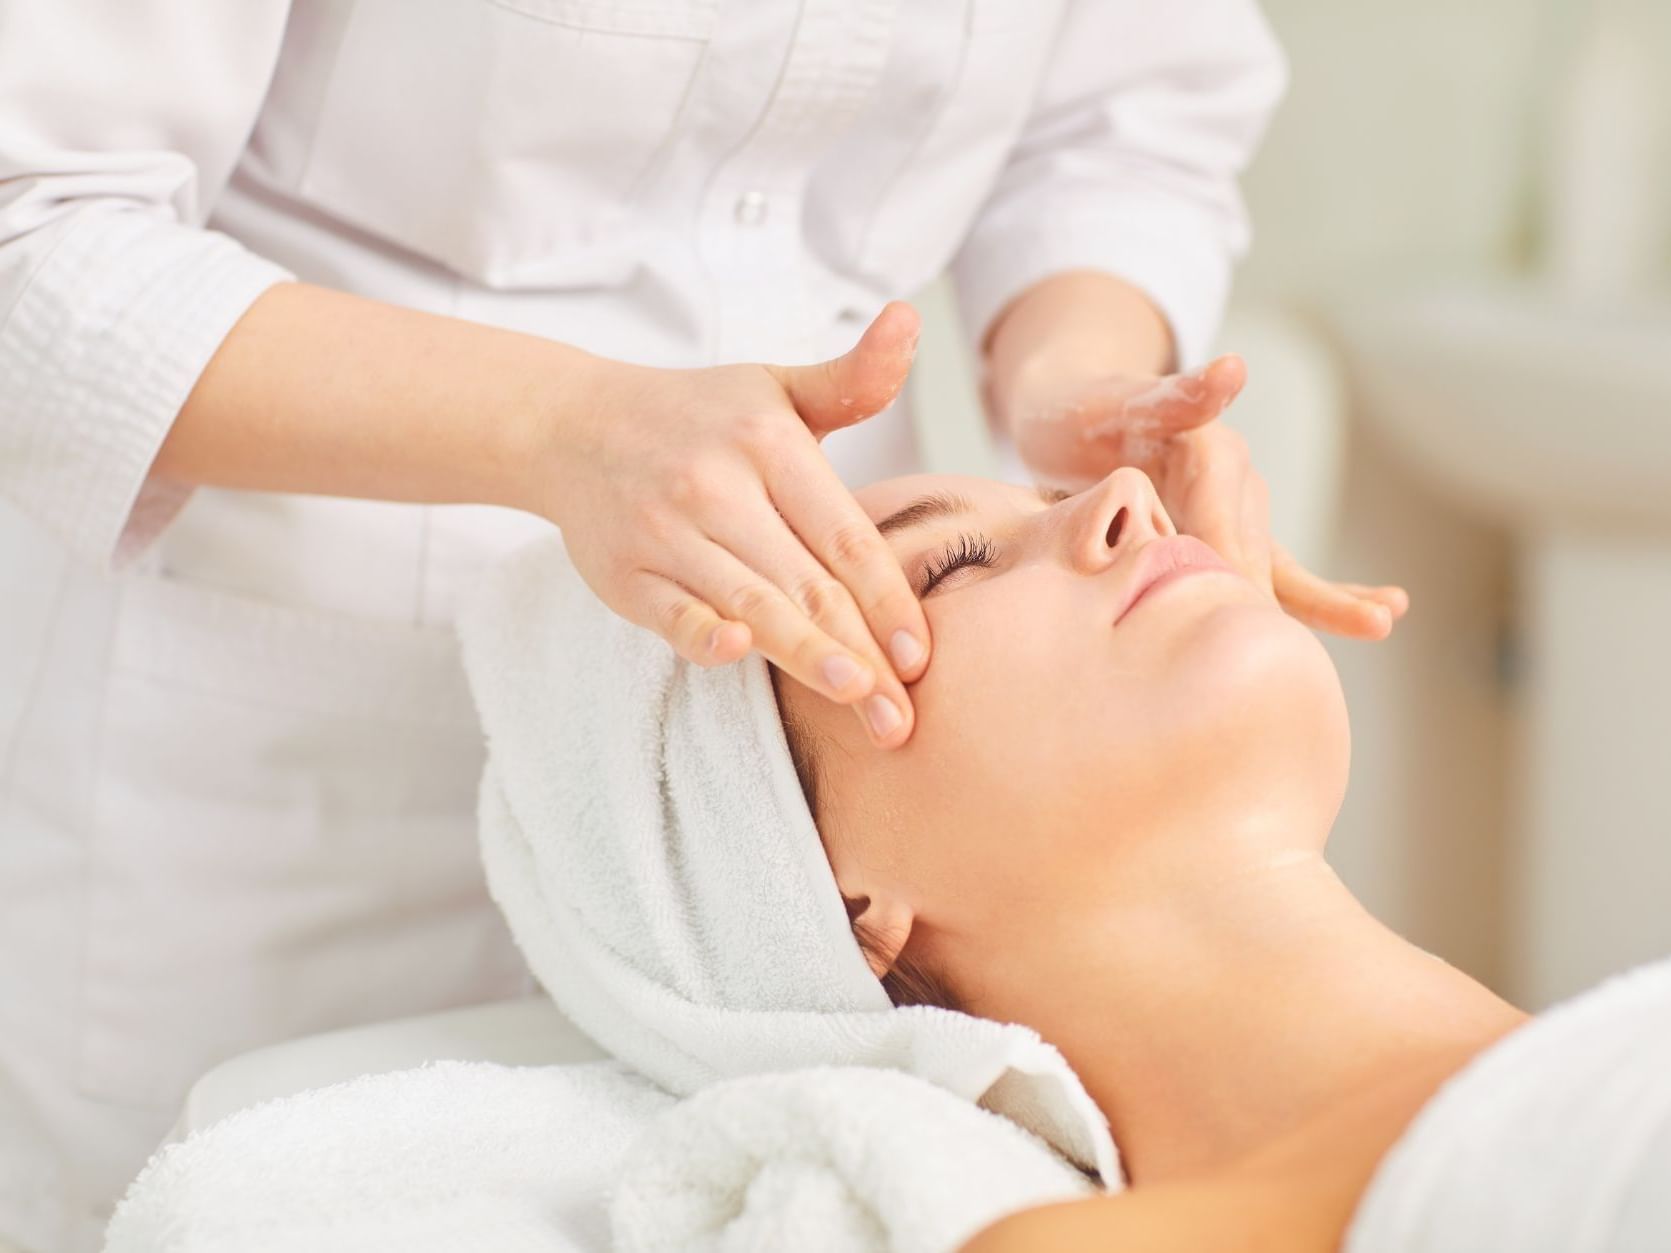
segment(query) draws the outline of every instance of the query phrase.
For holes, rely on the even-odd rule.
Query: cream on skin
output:
[[[1364,910],[1323,862],[1322,849],[1344,793],[1350,752],[1346,708],[1336,672],[1315,636],[1278,607],[1271,593],[1179,538],[1145,475],[1123,468],[1073,497],[946,475],[895,479],[860,490],[859,501],[886,534],[921,599],[936,642],[936,662],[912,689],[918,729],[903,749],[879,753],[836,710],[790,680],[779,685],[785,713],[819,766],[818,822],[838,885],[880,945],[879,967],[902,951],[937,974],[969,1013],[1029,1025],[1062,1050],[1110,1121],[1133,1185],[1191,1179],[1274,1150],[1395,1075],[1444,1074],[1525,1018],[1478,984],[1387,930]]]

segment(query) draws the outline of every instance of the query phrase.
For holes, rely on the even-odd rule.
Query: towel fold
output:
[[[794,1250],[801,1253],[950,1253],[983,1227],[1016,1210],[1086,1194],[1092,1185],[1045,1144],[1009,1122],[921,1080],[891,1071],[828,1068],[731,1080],[712,1086],[658,1117],[628,1154],[611,1209],[616,1253],[726,1253],[747,1250]]]
[[[936,1086],[895,1072],[848,1068],[787,1073],[728,1081],[680,1102],[614,1062],[541,1068],[442,1061],[416,1070],[369,1076],[242,1110],[160,1152],[130,1187],[108,1229],[104,1253],[362,1253],[370,1248],[435,1253],[487,1248],[497,1253],[697,1253],[701,1250],[794,1250],[798,1253],[949,1253],[977,1230],[1013,1210],[1085,1193],[1092,1185],[1043,1142]]]
[[[443,1061],[415,1070],[366,1077],[243,1110],[159,1152],[131,1186],[107,1229],[105,1253],[362,1253],[376,1248],[429,1253],[491,1248],[496,1253],[602,1253],[610,1247],[604,1199],[627,1150],[674,1099],[614,1062],[535,1068]]]
[[[1360,1204],[1344,1246],[1349,1253],[1477,1253],[1481,1250],[1513,1250],[1517,1253],[1648,1253],[1671,1249],[1671,959],[1619,976],[1537,1018],[1494,1045],[1448,1082],[1423,1110],[1383,1161]]]
[[[680,1096],[727,1077],[844,1064],[901,1070],[1008,1115],[1116,1187],[1121,1175],[1104,1118],[1060,1055],[1031,1031],[932,1008],[894,1010],[859,950],[792,765],[766,665],[758,656],[707,670],[684,662],[659,637],[621,620],[596,600],[554,538],[533,543],[491,570],[460,620],[466,668],[489,744],[478,815],[489,884],[534,972],[567,1016],[608,1051]]]
[[[460,623],[467,669],[489,742],[480,803],[481,844],[491,887],[533,969],[567,1016],[620,1062],[529,1070],[456,1063],[363,1079],[244,1111],[161,1153],[134,1184],[109,1229],[108,1253],[324,1253],[371,1248],[603,1251],[609,1239],[608,1195],[619,1192],[615,1222],[630,1247],[711,1248],[948,1249],[1005,1210],[1087,1189],[1076,1164],[1118,1187],[1121,1173],[1104,1118],[1060,1055],[1031,1031],[932,1008],[894,1009],[859,950],[789,757],[766,665],[757,658],[709,671],[680,662],[662,640],[615,617],[591,595],[555,538],[531,546],[492,571]],[[726,1195],[745,1195],[744,1223],[714,1226]],[[701,1092],[673,1120],[645,1129],[679,1097]]]

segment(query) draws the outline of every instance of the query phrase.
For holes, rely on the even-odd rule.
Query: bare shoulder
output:
[[[1109,1253],[1114,1250],[1142,1250],[1146,1253],[1209,1249],[1243,1253],[1328,1253],[1337,1247],[1339,1227],[1328,1222],[1322,1199],[1304,1179],[1229,1171],[1183,1181],[1148,1186],[1117,1194],[1090,1198],[1024,1211],[989,1227],[964,1247],[962,1253]]]
[[[1434,1067],[1386,1078],[1247,1159],[1185,1179],[1142,1185],[1118,1194],[1100,1196],[1024,1211],[993,1224],[965,1246],[961,1253],[1100,1253],[1131,1249],[1149,1253],[1209,1249],[1238,1253],[1335,1253],[1361,1197],[1384,1153],[1441,1081],[1459,1062],[1447,1061]]]

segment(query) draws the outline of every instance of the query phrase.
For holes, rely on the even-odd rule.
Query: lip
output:
[[[1157,589],[1194,574],[1215,572],[1233,573],[1232,568],[1207,544],[1193,536],[1178,535],[1150,541],[1135,556],[1135,567],[1122,594],[1113,620],[1116,625],[1138,604]]]

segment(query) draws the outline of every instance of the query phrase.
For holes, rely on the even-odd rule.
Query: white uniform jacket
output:
[[[488,556],[545,524],[495,508],[429,507],[164,487],[146,473],[180,405],[230,326],[266,287],[289,276],[656,364],[810,360],[845,349],[881,305],[952,269],[971,335],[1029,283],[1066,268],[1108,269],[1145,288],[1171,320],[1185,360],[1199,359],[1214,331],[1245,228],[1235,182],[1283,85],[1283,61],[1253,0],[5,0],[0,6],[0,495],[11,503],[0,532],[0,1235],[39,1249],[85,1247],[200,1071],[227,1055],[294,1034],[499,996],[525,979],[476,869],[471,810],[482,748],[448,626],[459,591]],[[851,482],[910,469],[915,448],[902,412],[830,440],[831,457]]]

